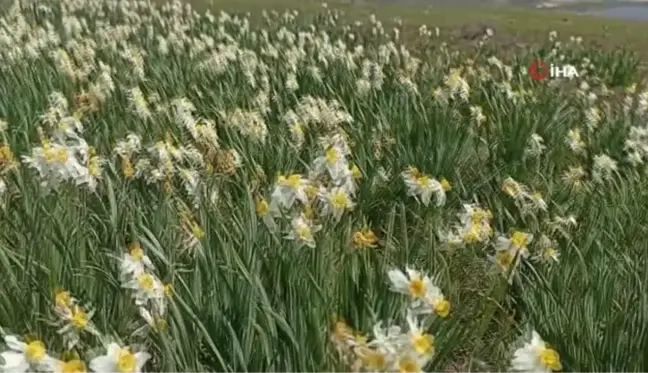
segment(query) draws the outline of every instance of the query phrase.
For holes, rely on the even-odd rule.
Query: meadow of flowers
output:
[[[513,54],[496,48],[489,33],[467,51],[444,44],[437,28],[423,26],[403,41],[400,21],[346,21],[331,9],[305,18],[295,12],[263,12],[252,22],[249,15],[199,13],[178,2],[155,6],[146,1],[66,0],[12,6],[0,24],[0,370],[65,372],[206,371],[561,371],[644,371],[648,369],[648,173],[648,91],[635,81],[637,60],[629,53],[595,51],[579,38],[562,39],[553,32],[541,48]],[[525,69],[534,58],[572,63],[582,71],[576,80],[532,81]]]

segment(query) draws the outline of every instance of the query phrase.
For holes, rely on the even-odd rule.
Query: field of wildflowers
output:
[[[440,40],[434,27],[421,26],[417,37],[401,41],[401,24],[370,19],[349,24],[328,8],[306,20],[295,13],[264,12],[261,22],[251,23],[247,15],[199,13],[178,2],[155,6],[146,1],[64,0],[12,7],[0,22],[0,276],[0,370],[65,372],[204,371],[590,371],[644,371],[648,369],[648,174],[648,93],[637,80],[637,61],[629,52],[599,53],[576,38],[562,40],[552,32],[543,46],[517,55],[503,54],[489,43],[489,33],[470,50],[456,50]],[[569,62],[581,69],[578,80],[530,80],[525,68],[535,59]]]

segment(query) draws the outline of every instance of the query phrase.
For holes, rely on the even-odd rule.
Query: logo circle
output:
[[[544,61],[536,60],[528,67],[528,72],[532,79],[537,80],[542,80],[548,77],[550,68],[548,64]]]

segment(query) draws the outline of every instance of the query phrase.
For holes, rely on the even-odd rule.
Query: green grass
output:
[[[566,11],[529,9],[524,7],[492,5],[488,4],[463,6],[459,3],[455,6],[441,5],[436,6],[388,4],[372,1],[355,4],[336,0],[327,2],[331,6],[343,11],[349,19],[365,19],[371,14],[375,14],[380,20],[391,21],[395,18],[401,19],[405,26],[405,30],[410,29],[413,34],[423,23],[430,28],[438,27],[443,31],[443,38],[456,36],[456,31],[463,26],[477,23],[492,26],[496,31],[496,39],[506,44],[513,42],[527,43],[544,42],[548,33],[554,30],[565,37],[580,36],[588,43],[608,49],[623,47],[640,53],[646,58],[645,46],[648,42],[648,36],[643,32],[646,22],[611,19],[571,13]],[[209,9],[258,14],[259,8],[280,10],[295,9],[307,15],[320,9],[320,2],[316,1],[272,0],[260,3],[255,0],[190,0],[191,5],[199,9]]]
[[[409,266],[429,274],[451,304],[449,317],[426,317],[424,330],[435,336],[435,354],[425,368],[430,371],[504,371],[510,368],[511,355],[523,331],[533,327],[560,355],[564,371],[645,371],[648,345],[647,242],[646,138],[635,134],[645,131],[648,95],[639,83],[638,58],[629,53],[569,43],[564,32],[561,47],[547,40],[548,30],[564,31],[540,20],[523,24],[537,43],[525,49],[503,49],[499,40],[486,40],[483,46],[414,35],[418,21],[449,28],[478,19],[479,11],[444,10],[446,17],[384,7],[375,10],[381,19],[399,15],[406,21],[394,55],[386,60],[392,24],[384,34],[372,35],[366,27],[347,23],[372,10],[346,7],[347,15],[335,21],[334,13],[315,13],[316,4],[274,1],[267,8],[301,8],[304,17],[262,19],[254,2],[240,1],[235,10],[256,11],[248,31],[241,19],[223,20],[154,14],[150,7],[98,14],[88,3],[73,13],[87,20],[89,31],[75,37],[65,34],[63,11],[55,4],[50,15],[24,9],[24,15],[33,32],[0,49],[0,117],[8,122],[0,142],[0,273],[0,333],[40,338],[55,358],[77,357],[89,363],[113,340],[151,353],[147,371],[349,371],[330,339],[334,316],[368,337],[378,321],[404,326],[409,297],[392,291],[387,272]],[[345,136],[350,147],[349,161],[358,167],[363,177],[354,181],[356,206],[336,221],[322,209],[327,199],[300,202],[273,219],[276,230],[257,211],[259,200],[278,201],[272,194],[278,174],[299,173],[330,191],[329,178],[308,176],[315,159],[325,153],[317,139],[338,134]],[[147,271],[174,289],[164,313],[157,302],[144,305],[164,320],[167,328],[147,325],[120,275],[119,263],[133,242],[139,242],[155,268]],[[95,190],[68,180],[47,194],[41,183],[57,176],[40,174],[23,159],[48,146],[39,137],[39,128],[50,142],[68,148],[67,159],[80,162],[75,170],[90,170],[91,160],[104,160]],[[55,290],[66,289],[88,310],[94,310],[94,334],[81,330],[81,338],[71,352],[58,332],[61,315],[53,311]],[[534,58],[548,59],[551,49],[558,48],[568,62],[579,66],[586,57],[593,65],[582,78],[590,88],[566,81],[533,82],[524,71]],[[461,223],[457,216],[468,202],[492,211],[492,235],[451,250],[442,236]],[[450,182],[446,203],[426,205],[410,195],[401,173],[412,165],[429,177]],[[496,252],[496,240],[517,232],[532,234],[528,257],[504,276],[488,258]],[[73,72],[89,71],[73,79],[55,44],[36,56],[19,58],[12,51],[42,38],[34,30],[48,21],[66,42]],[[293,214],[311,214],[322,230],[314,233],[315,249],[287,240]],[[485,10],[478,21],[491,22],[504,36],[508,22],[533,14],[555,20],[556,14],[502,9],[499,19]],[[155,37],[168,37],[173,25],[186,25],[187,45],[163,53]],[[84,128],[73,132],[94,149],[96,158],[70,153],[74,149],[90,150],[73,137],[59,138],[77,114]],[[144,147],[136,154],[123,155],[114,148],[130,134],[138,134]],[[618,169],[597,181],[597,157],[604,153],[616,161]],[[154,154],[157,146],[190,152],[192,159],[173,157],[170,166]],[[362,228],[371,229],[377,237],[375,247],[357,248],[351,244]],[[190,130],[195,123],[214,125],[219,148]],[[283,30],[312,32],[297,53]],[[363,56],[336,58],[336,40],[343,40],[349,51],[362,44]],[[586,153],[576,152],[568,146],[570,130],[579,129]],[[364,62],[375,63],[383,72],[382,80],[362,75]],[[581,23],[574,35],[597,31],[593,20],[576,17]],[[545,147],[541,154],[529,155],[529,141],[540,135]],[[543,259],[545,240],[560,253],[559,262]],[[577,182],[566,182],[565,173],[577,166],[585,172]],[[177,114],[183,97],[196,106],[192,115]],[[49,154],[42,167],[60,167],[61,152]],[[516,199],[504,191],[514,178],[523,191]],[[546,200],[546,209],[529,209],[537,191]],[[130,27],[107,31],[97,24],[100,19]],[[49,126],[41,116],[54,107],[61,115]],[[289,124],[303,124],[303,143],[297,142]],[[199,181],[194,195],[188,192],[189,173]],[[7,20],[7,31],[25,30],[20,22]],[[102,72],[102,65],[111,66],[112,90]],[[258,125],[261,121],[267,130],[265,142],[259,141]],[[634,166],[627,157],[634,148],[641,163]],[[478,124],[472,112],[482,109],[486,122]],[[95,40],[93,56],[79,47]],[[234,2],[212,4],[213,9],[230,9]],[[112,44],[127,29],[135,30],[120,43]],[[240,156],[240,165],[227,156],[232,148]],[[211,36],[220,49],[199,43]],[[221,59],[228,51],[238,53],[227,64]],[[58,91],[68,107],[50,99]],[[130,175],[127,160],[141,172]],[[289,90],[292,71],[298,87]],[[469,87],[465,100],[458,96],[463,87]],[[578,225],[560,223],[572,216]],[[594,108],[600,118],[587,119]],[[598,99],[592,103],[587,98],[591,91]],[[265,43],[260,29],[271,35]],[[447,102],[440,96],[458,94]]]

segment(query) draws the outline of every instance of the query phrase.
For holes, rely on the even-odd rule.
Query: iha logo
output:
[[[528,72],[532,79],[539,81],[543,80],[549,77],[552,78],[565,78],[572,79],[575,77],[579,77],[579,74],[577,70],[574,66],[568,64],[557,66],[559,65],[549,64],[546,61],[536,60],[528,67]]]

